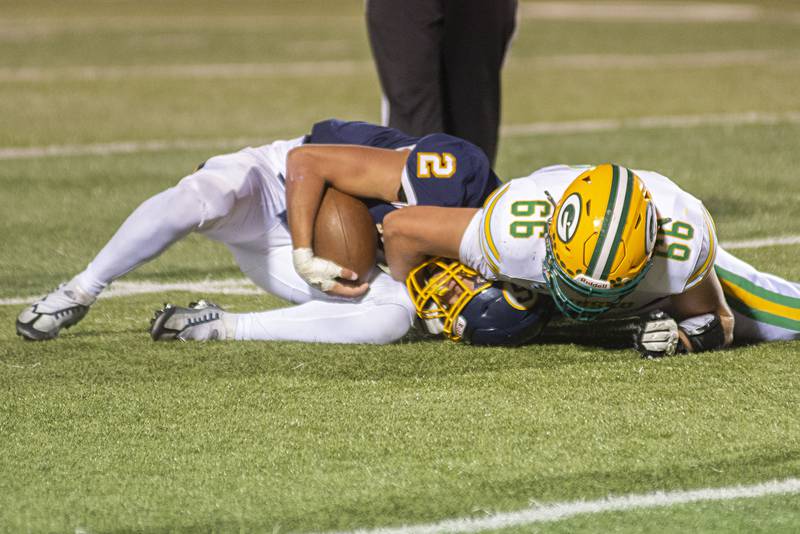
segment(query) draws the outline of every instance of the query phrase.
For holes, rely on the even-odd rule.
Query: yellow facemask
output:
[[[406,280],[406,285],[419,317],[424,321],[438,320],[445,335],[457,342],[461,337],[454,332],[453,324],[463,309],[472,298],[492,284],[480,278],[478,273],[457,261],[437,257],[428,260],[411,271]]]

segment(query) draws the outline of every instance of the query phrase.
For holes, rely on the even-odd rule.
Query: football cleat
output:
[[[544,272],[549,291],[561,312],[568,317],[580,320],[591,320],[615,307],[636,288],[651,267],[657,234],[657,213],[650,194],[639,177],[629,169],[611,164],[603,164],[588,170],[576,178],[566,190],[557,205],[546,235],[546,249]]]
[[[181,307],[167,304],[161,309],[156,311],[151,321],[150,334],[154,341],[182,340],[180,341],[195,340],[201,341],[227,339],[227,329],[223,317],[225,313],[222,308],[215,304],[205,300],[190,303],[188,307]]]
[[[28,340],[39,341],[53,339],[58,336],[62,328],[68,328],[79,322],[87,313],[96,299],[84,291],[76,284],[71,282],[61,284],[56,289],[23,310],[18,316],[16,322],[16,330],[18,335]]]

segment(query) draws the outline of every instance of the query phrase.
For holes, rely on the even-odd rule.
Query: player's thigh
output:
[[[236,153],[213,157],[194,173],[181,180],[176,189],[191,192],[199,201],[203,216],[197,231],[212,239],[229,244],[257,239],[269,229],[279,224],[280,211],[285,209],[285,194],[278,170],[265,167],[256,155],[246,149]]]

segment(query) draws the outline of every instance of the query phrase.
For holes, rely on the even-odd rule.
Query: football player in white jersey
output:
[[[422,256],[433,254],[457,258],[489,279],[511,281],[540,292],[549,292],[564,316],[581,321],[618,316],[640,315],[646,317],[635,344],[643,355],[654,356],[709,350],[728,346],[733,340],[752,341],[800,338],[800,285],[763,274],[720,249],[712,220],[700,201],[658,173],[605,164],[593,167],[552,166],[537,171],[527,177],[512,180],[494,192],[480,209],[464,208],[450,215],[453,210],[433,207],[415,208],[389,215],[384,222],[387,259],[394,277],[401,278]],[[456,228],[461,232],[460,242],[445,238]]]
[[[479,343],[519,343],[534,330],[519,325],[535,326],[546,313],[545,303],[523,307],[512,301],[504,289],[483,283],[458,295],[457,303],[442,303],[440,297],[452,289],[450,273],[477,275],[443,263],[426,273],[426,284],[415,283],[413,293],[378,268],[372,270],[369,286],[349,284],[354,273],[313,255],[310,234],[325,184],[370,199],[370,211],[375,222],[402,204],[480,205],[499,183],[483,153],[473,145],[444,133],[415,138],[393,129],[363,123],[329,120],[316,123],[308,136],[214,157],[174,186],[143,202],[127,219],[82,273],[24,309],[15,321],[18,334],[29,340],[52,339],[81,320],[108,284],[156,256],[193,231],[227,245],[244,274],[261,288],[299,306],[254,313],[232,314],[204,301],[188,308],[169,306],[155,316],[150,333],[155,340],[188,339],[286,340],[351,343],[388,343],[404,336],[415,320],[417,303],[429,324],[443,323],[437,332]],[[431,172],[447,175],[447,179],[429,176]],[[291,234],[286,220],[292,220]]]

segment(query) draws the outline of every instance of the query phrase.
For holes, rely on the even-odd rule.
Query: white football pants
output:
[[[285,158],[290,149],[301,144],[302,139],[294,139],[211,158],[197,171],[181,180],[177,185],[146,200],[133,212],[83,272],[75,278],[81,287],[96,295],[112,281],[159,255],[175,242],[194,231],[225,244],[233,254],[243,273],[265,291],[299,305],[287,308],[244,314],[230,314],[237,319],[235,338],[242,340],[291,340],[311,342],[352,343],[389,343],[402,337],[413,324],[415,310],[404,286],[376,268],[371,275],[370,289],[366,295],[356,300],[332,297],[309,286],[296,273],[293,266],[291,239],[283,219],[286,210],[284,182]]]
[[[720,281],[727,301],[735,316],[734,338],[736,342],[752,342],[800,339],[800,284],[790,282],[774,275],[761,272],[718,246],[715,262],[715,270]]]

